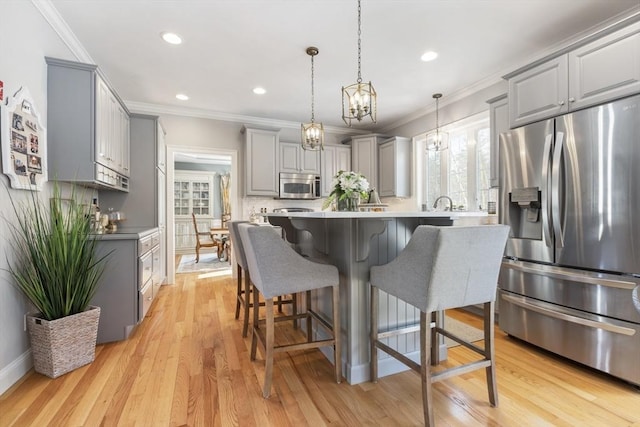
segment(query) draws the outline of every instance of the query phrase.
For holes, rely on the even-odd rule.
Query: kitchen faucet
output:
[[[433,205],[433,208],[436,209],[439,201],[442,199],[444,199],[448,200],[449,204],[449,209],[447,210],[451,211],[453,210],[453,204],[452,199],[448,196],[444,195],[437,197]],[[447,209],[445,207],[445,212]]]

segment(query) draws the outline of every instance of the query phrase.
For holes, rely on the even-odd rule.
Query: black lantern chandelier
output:
[[[448,149],[448,143],[449,137],[448,133],[441,131],[439,127],[439,100],[442,96],[442,93],[436,93],[431,96],[436,100],[436,126],[435,130],[427,133],[426,140],[426,147],[427,151],[440,151]]]
[[[315,151],[324,150],[324,131],[322,123],[315,123],[314,114],[314,58],[319,52],[318,48],[314,47],[308,47],[305,52],[311,56],[311,122],[301,124],[301,144],[303,149]]]
[[[361,5],[360,0],[358,0],[358,73],[357,82],[351,85],[342,88],[342,117],[345,123],[349,126],[354,118],[359,122],[368,115],[375,124],[376,121],[376,113],[377,95],[370,81],[367,83],[362,83],[361,72]]]

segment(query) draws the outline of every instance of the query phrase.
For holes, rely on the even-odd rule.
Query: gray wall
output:
[[[4,105],[8,97],[13,95],[22,87],[28,88],[34,102],[35,107],[45,127],[47,120],[47,80],[45,56],[49,56],[72,60],[76,59],[30,1],[1,0],[1,10],[2,22],[0,29],[0,78],[4,83]],[[0,394],[21,377],[32,365],[27,335],[24,331],[24,314],[31,310],[22,296],[14,287],[6,271],[7,259],[13,260],[13,255],[8,242],[8,232],[7,221],[15,221],[13,213],[8,202],[8,195],[5,189],[9,184],[6,176],[1,174],[0,197],[0,293]],[[23,199],[30,194],[23,190],[9,190],[13,199]],[[51,183],[46,183],[42,192],[38,193],[38,197],[49,198]],[[48,144],[48,150],[56,148]]]

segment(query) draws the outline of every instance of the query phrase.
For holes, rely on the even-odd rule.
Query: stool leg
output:
[[[238,263],[237,268],[237,299],[236,304],[235,319],[238,319],[239,317],[241,302],[246,306],[246,300],[247,296],[246,293],[243,301],[242,295],[243,291],[242,286],[242,268]],[[243,336],[247,336],[244,334],[243,332]]]
[[[420,312],[420,344],[421,366],[422,397],[423,403],[424,420],[426,426],[435,426],[433,411],[433,400],[431,382],[431,365],[430,360],[431,348],[433,344],[431,341],[432,335],[430,325],[431,313]]]
[[[306,314],[307,312],[306,322],[306,326],[307,342],[312,342],[312,325],[311,316],[309,315],[311,308],[311,291],[306,291],[305,296]]]
[[[263,390],[263,397],[268,398],[270,394],[272,381],[273,369],[274,343],[274,314],[273,299],[269,298],[265,301],[266,315],[265,364],[265,376]]]
[[[494,318],[494,302],[492,301],[484,304],[484,335],[485,357],[490,360],[491,365],[485,368],[486,370],[486,374],[489,397],[490,404],[496,408],[498,405],[498,399],[496,375],[495,362],[495,354],[494,341],[495,337]]]
[[[248,325],[249,323],[250,307],[252,306],[251,299],[251,280],[249,271],[245,269],[244,286],[244,315],[242,336],[245,337],[247,336]]]
[[[378,337],[378,305],[379,291],[377,287],[371,285],[370,317],[370,326],[371,330],[370,335],[370,381],[376,383],[378,379],[378,356],[376,344]]]
[[[299,294],[295,293],[291,295],[292,303],[292,313],[294,316],[298,314],[297,307],[297,303],[298,295]],[[293,324],[293,328],[296,329],[298,328],[298,320],[294,318]]]
[[[252,287],[253,301],[253,317],[252,340],[250,359],[252,361],[254,361],[256,357],[257,341],[257,330],[259,326],[259,306],[260,308],[259,299],[259,293],[256,287],[254,286]]]
[[[282,296],[278,296],[277,299],[278,313],[282,313]]]
[[[430,346],[431,360],[430,364],[434,366],[440,364],[440,359],[439,336],[436,328],[443,328],[441,321],[444,316],[442,312],[434,312],[430,314],[429,319],[435,322],[435,327],[430,330],[430,339],[431,343]]]
[[[334,350],[334,363],[336,378],[336,382],[340,384],[342,377],[342,360],[341,353],[342,349],[341,342],[341,330],[340,315],[339,292],[339,286],[337,285],[332,287],[332,293],[333,299],[332,303],[333,319]]]

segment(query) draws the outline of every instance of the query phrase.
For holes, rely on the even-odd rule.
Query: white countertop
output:
[[[263,216],[274,217],[297,218],[391,218],[398,218],[402,217],[409,218],[448,218],[454,220],[459,218],[480,217],[486,217],[488,213],[484,212],[448,211],[397,211],[375,212],[355,212],[333,211],[320,211],[318,212],[300,212],[272,213],[260,214]]]

